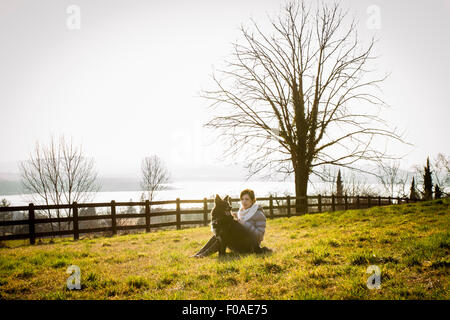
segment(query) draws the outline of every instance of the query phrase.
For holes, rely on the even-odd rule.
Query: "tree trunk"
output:
[[[296,203],[295,207],[296,209],[296,213],[301,214],[307,213],[308,211],[307,198],[308,176],[308,171],[307,169],[303,167],[297,166],[297,168],[295,171],[295,179]],[[300,199],[299,198],[299,197],[304,197]]]

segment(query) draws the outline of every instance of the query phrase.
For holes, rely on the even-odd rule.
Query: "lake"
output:
[[[169,189],[158,192],[154,200],[174,200],[179,197],[182,200],[191,200],[196,199],[211,198],[218,194],[222,197],[228,194],[234,198],[238,198],[241,191],[246,188],[254,189],[256,197],[266,197],[271,193],[280,196],[284,196],[287,192],[291,195],[295,195],[295,184],[291,181],[282,182],[274,181],[182,181],[168,184]],[[139,201],[142,191],[137,190],[135,191],[121,191],[99,192],[97,193],[93,202],[109,202],[114,199],[116,202]],[[0,198],[6,198],[11,204],[11,206],[17,206],[26,205],[30,202],[29,195],[0,195]],[[309,184],[309,190],[308,194],[313,194],[317,190],[324,190],[330,184],[319,183]],[[370,184],[375,189],[379,189],[379,185],[375,184]]]

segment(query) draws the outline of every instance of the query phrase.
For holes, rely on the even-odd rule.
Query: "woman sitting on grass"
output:
[[[250,189],[245,189],[240,194],[241,205],[238,213],[231,213],[235,218],[254,235],[259,246],[264,237],[266,224],[266,218],[263,211],[262,206],[256,203],[254,191]],[[218,251],[220,247],[220,240],[214,235],[200,251],[196,253],[193,257],[206,257]],[[272,250],[266,248],[266,252]]]

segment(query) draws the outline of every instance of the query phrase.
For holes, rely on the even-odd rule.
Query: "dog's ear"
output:
[[[217,203],[222,200],[218,194],[216,194],[215,201],[215,203]]]
[[[229,195],[226,195],[223,200],[227,202],[231,201],[230,200],[230,199]]]

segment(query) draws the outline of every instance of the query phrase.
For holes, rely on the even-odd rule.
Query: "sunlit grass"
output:
[[[47,243],[31,246],[22,241],[4,242],[0,249],[0,299],[449,299],[449,252],[450,238],[449,199],[422,203],[329,213],[315,214],[268,220],[264,245],[275,250],[271,255],[235,255],[230,253],[224,258],[218,259],[217,254],[203,259],[190,258],[212,236],[208,227],[78,240],[56,239],[54,243]],[[67,267],[76,264],[81,270],[81,290],[70,290],[66,288]],[[378,265],[381,271],[381,290],[369,290],[366,285],[367,277],[366,270],[369,265]]]

